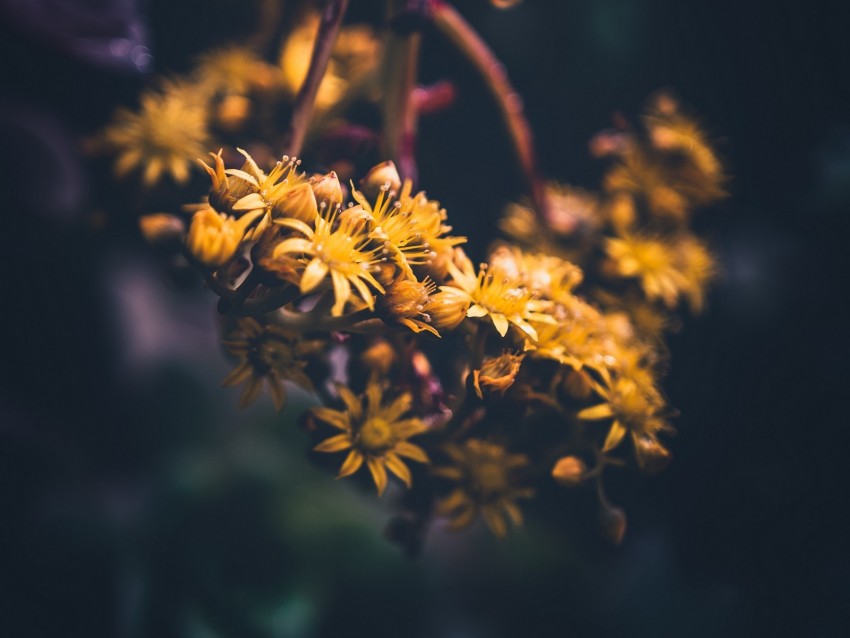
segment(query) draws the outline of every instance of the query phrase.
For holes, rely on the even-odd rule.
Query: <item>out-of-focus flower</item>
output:
[[[641,287],[649,299],[661,299],[668,308],[675,307],[681,293],[688,284],[678,264],[675,246],[658,238],[635,235],[630,235],[619,238],[608,238],[605,247],[608,256],[612,263],[614,273],[623,277],[634,277],[639,279]]]
[[[489,357],[484,360],[480,369],[473,370],[473,385],[479,398],[483,398],[485,392],[503,394],[513,384],[525,355],[506,352],[497,357]]]
[[[371,28],[363,25],[354,25],[341,28],[333,47],[327,71],[320,84],[316,100],[316,109],[324,111],[338,104],[349,94],[362,88],[370,75],[378,66],[381,45]],[[308,13],[299,25],[287,36],[281,51],[280,58],[284,87],[291,95],[295,95],[301,87],[307,74],[319,23],[319,16],[315,13]]]
[[[189,177],[189,168],[196,158],[204,154],[209,143],[208,120],[205,96],[192,85],[178,82],[168,82],[159,90],[149,90],[141,96],[139,112],[134,112],[125,108],[118,109],[111,124],[102,132],[95,144],[117,154],[115,169],[117,176],[123,176],[135,169],[141,169],[143,183],[148,186],[156,184],[167,171],[176,182],[185,183]]]
[[[445,452],[452,461],[451,465],[432,469],[435,475],[448,479],[456,484],[455,489],[437,503],[436,513],[449,517],[449,527],[455,530],[467,527],[480,514],[491,531],[498,537],[504,537],[507,532],[507,519],[515,525],[522,525],[522,514],[515,501],[520,498],[530,498],[533,494],[533,489],[522,487],[518,484],[518,472],[529,465],[528,457],[520,454],[511,454],[501,445],[478,439],[470,439],[461,444],[446,446]]]
[[[321,348],[321,341],[305,341],[274,325],[261,326],[254,318],[239,319],[237,329],[223,342],[230,352],[240,357],[241,361],[233,371],[222,381],[222,385],[229,386],[245,384],[240,400],[240,407],[247,407],[257,398],[265,381],[276,409],[280,411],[286,403],[286,391],[283,380],[291,381],[305,389],[312,390],[312,383],[303,371],[307,364],[305,357]]]
[[[388,318],[406,326],[416,333],[427,331],[439,337],[439,332],[429,324],[430,318],[428,314],[430,303],[430,297],[436,290],[436,285],[428,278],[421,282],[401,277],[385,287],[385,294],[381,299],[381,306],[384,313]]]
[[[634,440],[642,437],[655,439],[659,432],[670,428],[658,414],[659,404],[657,398],[646,394],[635,381],[629,378],[606,375],[605,384],[595,384],[595,390],[603,398],[604,402],[584,409],[578,412],[578,418],[585,421],[611,420],[611,425],[602,448],[602,452],[608,452],[619,445],[628,432]]]
[[[424,450],[407,440],[426,431],[427,427],[419,418],[402,418],[411,409],[412,397],[407,392],[388,403],[384,403],[382,387],[374,377],[368,384],[363,397],[357,397],[346,386],[337,385],[340,397],[346,406],[346,410],[336,410],[322,407],[312,409],[316,418],[342,431],[342,433],[327,439],[313,449],[322,452],[334,452],[350,450],[338,474],[339,479],[357,471],[365,461],[375,483],[379,496],[383,493],[387,484],[387,469],[397,476],[409,489],[412,481],[410,470],[402,459],[408,459],[423,463],[430,462]]]
[[[209,51],[200,56],[195,72],[196,81],[210,93],[220,92],[241,95],[247,95],[255,91],[268,90],[281,83],[281,75],[278,69],[260,58],[251,50],[243,46],[231,45]]]
[[[174,215],[166,213],[155,213],[142,216],[139,220],[139,228],[146,241],[152,245],[161,247],[181,244],[186,232],[186,225],[182,219]]]

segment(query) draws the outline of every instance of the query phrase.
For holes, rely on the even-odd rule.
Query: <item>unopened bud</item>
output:
[[[552,478],[561,485],[571,487],[579,485],[583,479],[586,467],[583,461],[579,458],[575,456],[567,456],[559,459],[556,463],[552,471]]]
[[[525,355],[521,354],[517,355],[506,352],[497,357],[489,357],[484,360],[481,368],[473,371],[473,384],[479,398],[483,398],[484,393],[497,393],[502,394],[513,384]]]
[[[569,368],[563,378],[562,386],[567,393],[571,396],[578,399],[585,399],[589,397],[592,391],[591,380],[586,372],[582,370],[577,371]]]
[[[391,160],[375,165],[360,182],[361,188],[370,199],[377,197],[378,193],[382,188],[386,188],[392,191],[398,192],[401,187],[401,179],[395,165]]]
[[[367,348],[361,355],[361,360],[364,365],[383,376],[387,374],[392,366],[396,358],[395,351],[387,341],[380,339]]]
[[[327,206],[331,207],[342,204],[343,198],[343,191],[338,177],[336,171],[330,171],[329,173],[312,177],[309,182],[315,196],[316,202],[325,202]]]
[[[625,513],[621,508],[611,505],[602,505],[599,514],[599,521],[601,529],[606,537],[615,545],[619,545],[624,538],[627,526],[627,521]]]
[[[306,183],[302,183],[283,193],[274,203],[272,212],[275,218],[291,218],[298,219],[309,224],[313,223],[318,213],[316,198],[310,185]]]
[[[234,132],[238,131],[250,116],[252,104],[250,99],[241,95],[229,94],[223,98],[217,107],[216,114],[216,122],[220,128],[228,132]]]
[[[139,228],[146,241],[152,245],[159,248],[178,247],[183,240],[186,230],[184,221],[175,215],[164,213],[157,213],[142,216],[139,220]]]

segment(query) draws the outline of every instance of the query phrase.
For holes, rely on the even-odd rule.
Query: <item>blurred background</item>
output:
[[[85,158],[80,143],[104,125],[117,105],[133,105],[151,72],[185,71],[195,55],[251,29],[257,9],[251,1],[1,0],[0,5],[0,195],[0,264],[0,636],[243,638],[357,636],[481,638],[519,636],[847,636],[850,593],[850,552],[846,539],[848,413],[842,395],[847,379],[848,334],[845,307],[850,229],[850,42],[835,3],[642,0],[527,0],[511,11],[498,11],[483,0],[465,0],[457,5],[500,56],[524,100],[547,177],[594,189],[603,168],[587,153],[587,141],[619,112],[633,118],[653,90],[671,88],[701,116],[729,169],[731,196],[696,222],[723,264],[704,317],[688,318],[670,341],[672,363],[665,390],[679,411],[672,466],[658,476],[611,475],[607,490],[630,517],[625,542],[614,548],[597,532],[593,496],[581,491],[536,501],[527,508],[527,526],[500,543],[479,527],[458,536],[434,529],[419,556],[410,558],[382,536],[390,510],[363,482],[336,482],[306,454],[306,438],[293,421],[310,399],[301,395],[281,417],[265,399],[243,413],[236,410],[238,392],[218,387],[229,366],[217,344],[213,299],[196,281],[162,269],[138,236],[134,217],[107,214],[135,195],[110,177],[108,164]],[[425,30],[423,79],[451,78],[459,88],[455,107],[422,120],[419,155],[422,184],[447,207],[457,234],[475,236],[473,251],[484,251],[505,203],[522,195],[517,167],[486,89],[435,33]],[[380,17],[380,2],[352,1],[351,20]],[[109,48],[118,35],[129,44]]]

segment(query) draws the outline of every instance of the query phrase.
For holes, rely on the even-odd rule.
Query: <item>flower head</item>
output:
[[[578,418],[585,421],[611,420],[611,425],[602,448],[602,452],[607,452],[618,446],[627,434],[631,434],[636,444],[640,440],[647,437],[656,439],[658,433],[669,428],[666,422],[659,414],[662,404],[660,396],[648,391],[634,380],[628,377],[603,374],[604,384],[594,384],[594,389],[603,399],[603,403],[586,408],[578,412]]]
[[[306,389],[311,390],[312,384],[304,372],[306,364],[304,357],[316,351],[320,346],[319,342],[304,341],[274,325],[261,326],[255,319],[247,318],[239,320],[237,331],[223,342],[230,352],[240,357],[240,362],[221,383],[226,386],[234,386],[245,383],[240,402],[240,408],[249,405],[259,396],[264,379],[276,408],[279,412],[284,406],[286,398],[286,390],[283,381],[289,380]]]
[[[167,171],[176,182],[183,183],[188,180],[190,167],[193,161],[205,151],[209,137],[205,95],[193,86],[176,82],[165,83],[161,90],[149,90],[142,94],[138,113],[122,108],[117,111],[112,122],[101,134],[101,144],[118,155],[115,165],[116,175],[123,176],[137,168],[142,168],[142,182],[147,186],[155,185]]]
[[[510,325],[517,327],[533,341],[537,341],[537,331],[528,321],[534,320],[544,323],[554,323],[554,319],[543,311],[550,307],[551,303],[535,299],[537,295],[519,280],[498,267],[488,269],[485,264],[476,274],[471,262],[462,253],[458,253],[459,265],[449,264],[449,271],[452,277],[451,285],[440,286],[440,291],[450,298],[467,300],[469,304],[466,313],[467,317],[478,318],[489,317],[498,333],[504,337]]]
[[[427,427],[419,418],[403,418],[410,410],[413,398],[407,392],[388,402],[384,402],[382,387],[374,377],[368,384],[364,395],[358,398],[344,385],[337,386],[341,398],[347,407],[344,411],[321,407],[312,409],[316,418],[342,431],[342,433],[327,439],[315,447],[315,451],[330,452],[350,450],[338,474],[339,479],[357,471],[365,461],[376,485],[379,496],[385,490],[387,483],[387,470],[397,476],[409,488],[412,482],[410,471],[402,458],[429,464],[429,459],[422,448],[409,442],[409,438],[425,432]]]
[[[517,481],[517,473],[529,464],[528,458],[523,455],[510,453],[501,445],[478,439],[470,439],[461,444],[447,446],[445,452],[452,461],[451,465],[435,468],[432,472],[455,483],[455,489],[437,503],[437,512],[448,517],[452,529],[461,529],[471,524],[479,513],[483,517],[487,525],[496,536],[503,537],[507,532],[506,518],[518,526],[522,523],[522,515],[515,501],[519,498],[529,498],[533,493],[532,489],[520,487]]]
[[[337,223],[337,217],[334,213],[328,218],[317,216],[312,227],[303,221],[296,219],[277,219],[276,223],[303,236],[290,236],[275,246],[270,259],[272,270],[276,261],[290,262],[300,273],[299,285],[302,292],[307,293],[316,289],[330,277],[335,299],[331,315],[340,317],[347,302],[353,298],[358,298],[373,310],[375,300],[371,288],[383,294],[384,290],[372,273],[380,260],[360,224],[354,219],[346,218]]]

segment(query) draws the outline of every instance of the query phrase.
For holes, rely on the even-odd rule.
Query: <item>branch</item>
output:
[[[539,217],[544,220],[548,204],[543,183],[539,176],[531,129],[525,117],[521,99],[509,81],[504,67],[481,37],[454,7],[442,0],[431,0],[430,15],[432,22],[473,65],[486,83],[499,108],[511,139],[527,183],[533,205]]]
[[[301,152],[308,127],[311,120],[319,87],[327,69],[332,49],[349,2],[349,0],[329,0],[322,14],[316,39],[313,50],[307,75],[296,97],[290,124],[284,139],[284,153],[290,156],[297,156]]]

